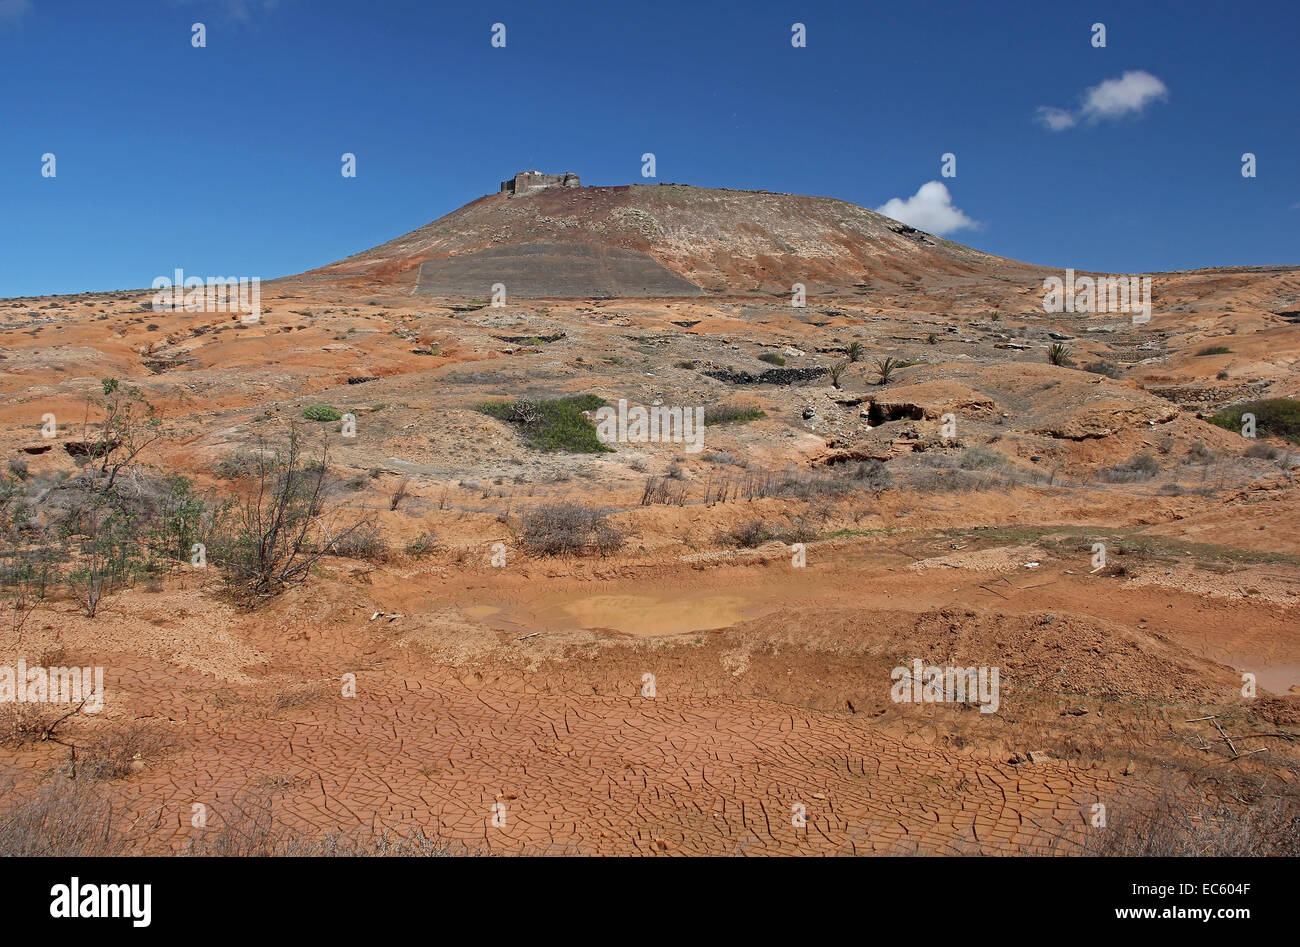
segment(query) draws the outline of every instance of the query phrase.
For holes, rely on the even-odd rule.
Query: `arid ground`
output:
[[[1152,316],[1043,312],[1043,269],[970,251],[837,201],[694,189],[581,188],[486,197],[412,235],[322,270],[265,283],[257,323],[228,312],[155,312],[151,289],[0,301],[0,440],[9,500],[0,665],[104,667],[103,712],[56,704],[0,705],[0,842],[8,851],[287,852],[351,841],[487,854],[958,854],[1293,851],[1300,842],[1300,507],[1294,443],[1264,422],[1254,439],[1210,420],[1243,405],[1300,398],[1300,269],[1258,268],[1154,274]],[[592,450],[584,428],[549,442],[545,407],[577,395],[634,405],[706,408],[702,451],[683,443],[612,443]],[[322,488],[300,527],[299,573],[250,579],[248,513],[292,471]],[[892,671],[923,665],[998,669],[997,711],[974,701],[896,702]],[[195,513],[177,530],[166,497],[178,474]],[[103,542],[106,491],[132,515]],[[38,585],[24,571],[36,550],[56,548]],[[297,468],[284,466],[291,436],[302,447]],[[599,403],[570,400],[566,423]],[[793,283],[805,284],[806,306],[791,306]],[[490,303],[498,269],[506,305]]]

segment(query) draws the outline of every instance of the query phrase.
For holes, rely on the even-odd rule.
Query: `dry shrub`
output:
[[[775,532],[763,520],[751,520],[724,533],[722,537],[723,541],[730,545],[742,548],[755,548],[775,539]]]
[[[68,712],[64,709],[46,704],[15,703],[0,705],[0,746],[14,748],[42,741],[47,738],[55,724]]]
[[[647,478],[644,485],[640,505],[647,506],[657,504],[684,506],[686,499],[686,489],[684,485],[672,485],[668,479],[651,476]]]
[[[1108,826],[1085,835],[1082,854],[1095,856],[1146,857],[1210,857],[1271,856],[1294,857],[1300,855],[1300,799],[1293,795],[1259,798],[1249,805],[1197,800],[1166,794],[1151,802],[1131,808],[1115,807],[1110,810]]]
[[[525,514],[523,520],[523,545],[528,552],[535,555],[594,554],[605,556],[619,549],[625,540],[624,534],[606,521],[607,512],[566,502],[541,505]]]
[[[123,854],[125,843],[114,822],[111,804],[100,796],[86,783],[57,776],[26,799],[14,792],[11,779],[0,797],[10,803],[0,814],[0,857],[97,857]]]
[[[125,778],[143,767],[146,760],[155,759],[173,744],[172,738],[158,726],[150,723],[141,723],[113,729],[97,735],[76,750],[74,776],[90,780],[115,780]]]
[[[1160,472],[1159,462],[1149,454],[1140,453],[1117,465],[1100,471],[1099,478],[1105,482],[1116,483],[1132,483],[1145,481],[1150,479]]]
[[[274,451],[262,442],[256,455],[257,467],[231,517],[229,534],[216,538],[212,552],[222,569],[231,596],[249,605],[283,591],[290,584],[304,582],[318,559],[344,546],[363,523],[357,522],[338,530],[329,527],[328,452],[323,445],[318,460],[307,461],[303,454],[302,436],[296,428],[291,428],[285,448]]]
[[[464,844],[427,836],[421,828],[408,835],[400,835],[390,830],[360,830],[352,832],[329,832],[318,835],[307,835],[277,823],[272,802],[266,796],[251,800],[236,800],[221,817],[221,825],[205,830],[191,839],[185,854],[203,857],[442,857],[473,854]]]
[[[759,519],[749,521],[721,534],[720,539],[723,543],[735,547],[752,549],[774,540],[787,544],[811,542],[819,535],[811,515],[790,516],[788,525],[771,525]]]
[[[348,530],[335,540],[331,547],[331,552],[336,556],[372,562],[385,562],[389,557],[389,547],[382,529],[374,519],[368,519],[356,524],[354,528]]]
[[[420,557],[432,555],[442,550],[442,545],[436,534],[427,530],[421,532],[416,538],[406,545],[405,550],[406,554],[416,557]]]

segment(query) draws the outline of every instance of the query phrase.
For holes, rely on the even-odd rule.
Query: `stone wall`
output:
[[[501,182],[500,192],[510,195],[521,196],[549,187],[559,186],[576,188],[581,186],[579,176],[571,171],[560,174],[546,174],[534,170],[517,173],[513,178]]]

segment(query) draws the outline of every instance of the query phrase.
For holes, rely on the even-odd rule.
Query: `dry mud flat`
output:
[[[1242,398],[1297,395],[1295,327],[1276,316],[1300,290],[1293,272],[1162,275],[1180,309],[1145,326],[1034,312],[1023,285],[980,283],[976,297],[936,283],[933,294],[828,298],[801,312],[773,299],[535,301],[495,311],[481,300],[428,297],[304,280],[278,282],[256,327],[223,315],[142,312],[147,293],[15,301],[0,307],[0,446],[34,484],[73,475],[86,397],[104,376],[130,381],[161,409],[166,430],[147,462],[225,496],[239,487],[223,469],[299,422],[329,443],[338,514],[373,516],[387,542],[383,556],[323,558],[307,581],[249,611],[227,600],[218,574],[180,567],[109,596],[92,620],[65,594],[41,604],[21,631],[0,629],[0,660],[104,666],[109,694],[102,715],[74,715],[45,740],[4,740],[8,819],[48,783],[117,735],[122,765],[89,787],[113,803],[131,852],[184,851],[214,834],[270,820],[279,833],[424,833],[466,852],[794,854],[1079,852],[1148,812],[1194,812],[1230,803],[1246,814],[1297,794],[1300,550],[1293,460],[1264,454],[1196,413]],[[484,400],[588,392],[615,402],[753,406],[763,417],[710,429],[703,453],[672,444],[624,445],[601,455],[538,451],[512,426],[474,410]],[[527,510],[559,501],[606,509],[627,541],[606,557],[532,556],[521,547]],[[1000,669],[997,713],[966,703],[895,703],[890,673],[914,662]],[[828,367],[856,340],[866,351],[835,387],[826,382],[738,386],[715,373],[766,371],[776,353],[792,368]],[[302,421],[303,409],[321,403],[355,413],[358,437],[344,441],[336,423]],[[1047,363],[1052,334],[1067,336],[1076,362],[1109,361],[1112,376]],[[877,386],[872,360],[890,356],[918,362]],[[52,444],[38,435],[44,413],[74,420]],[[795,567],[787,532],[806,545],[806,566]],[[939,427],[951,412],[961,437],[945,444]],[[1106,570],[1091,564],[1096,542],[1111,553]],[[1256,675],[1258,697],[1242,695],[1244,672]],[[208,828],[193,826],[195,805],[207,807]],[[1225,338],[1228,355],[1195,354]],[[1124,465],[1146,453],[1156,472]],[[860,465],[889,478],[855,480]]]
[[[499,573],[452,579],[404,598],[385,589],[384,603],[409,610],[399,618],[373,616],[374,590],[333,583],[288,592],[273,625],[260,616],[213,615],[198,590],[129,595],[94,624],[73,617],[61,631],[70,660],[105,664],[110,705],[102,720],[76,722],[66,735],[81,743],[100,729],[155,724],[169,741],[126,778],[108,784],[138,852],[183,850],[203,835],[191,825],[194,802],[212,811],[210,831],[272,812],[277,825],[298,833],[420,831],[471,850],[504,853],[878,853],[1075,852],[1084,842],[1098,803],[1115,815],[1161,802],[1169,768],[1231,767],[1235,776],[1289,786],[1291,767],[1284,740],[1276,753],[1232,764],[1208,724],[1186,722],[1212,707],[1237,731],[1252,727],[1236,674],[1156,635],[1026,598],[1018,609],[951,606],[921,612],[851,607],[843,601],[879,585],[857,563],[824,562],[842,592],[808,603],[782,561],[730,567],[723,577],[682,582],[682,605],[742,581],[779,586],[787,604],[724,630],[635,637],[614,632],[494,630],[465,615],[484,592]],[[1003,668],[998,714],[967,706],[894,704],[889,698],[890,667],[918,654],[942,662],[950,653]],[[642,589],[642,579],[601,578],[579,569],[553,579],[552,595]],[[10,756],[32,781],[66,763],[67,747],[46,745]],[[215,619],[226,623],[231,642],[220,654],[188,654],[187,643]],[[1146,607],[1176,616],[1162,627],[1187,630],[1181,595],[1147,595]],[[988,574],[948,570],[945,582],[985,583]],[[897,590],[916,607],[923,584]],[[355,697],[343,697],[340,684],[355,673]],[[670,578],[660,567],[647,576],[662,587]],[[128,653],[109,648],[125,637],[135,647]],[[654,674],[654,696],[645,696],[645,674]]]

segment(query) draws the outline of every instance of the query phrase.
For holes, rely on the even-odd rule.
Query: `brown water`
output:
[[[526,627],[553,630],[583,629],[588,630],[607,630],[645,637],[661,637],[727,627],[740,621],[761,615],[771,610],[772,606],[754,602],[752,597],[722,594],[681,595],[663,593],[659,594],[605,594],[533,603],[532,607],[524,609],[486,605],[463,606],[460,610],[466,616],[495,626]]]

